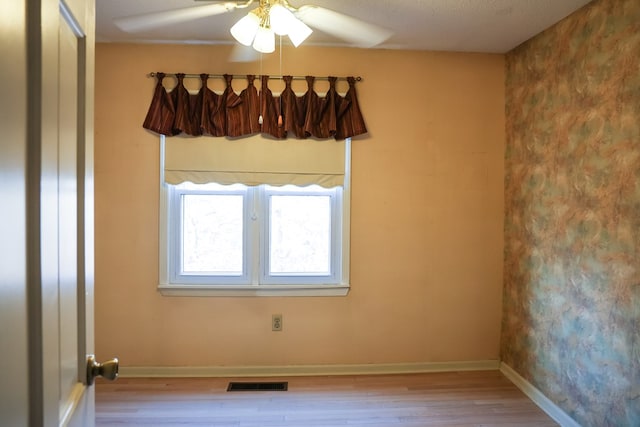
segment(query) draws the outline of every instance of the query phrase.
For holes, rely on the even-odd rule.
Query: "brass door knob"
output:
[[[89,355],[87,358],[87,385],[93,385],[95,378],[99,376],[111,381],[115,380],[118,376],[119,364],[118,358],[114,358],[103,363],[98,363],[96,360],[94,355]]]

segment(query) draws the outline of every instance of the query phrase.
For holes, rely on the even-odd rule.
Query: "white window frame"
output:
[[[337,207],[334,211],[334,215],[342,215],[342,222],[334,216],[331,222],[342,226],[332,228],[332,239],[340,243],[340,251],[332,251],[331,265],[338,268],[332,269],[332,276],[325,279],[319,275],[313,278],[305,277],[303,285],[299,276],[269,276],[267,269],[267,254],[265,239],[254,245],[249,242],[253,237],[268,231],[269,224],[264,221],[266,211],[254,213],[245,208],[245,223],[249,228],[244,230],[244,247],[253,249],[243,251],[245,265],[249,267],[245,274],[250,277],[240,276],[231,280],[219,280],[215,278],[204,283],[201,276],[193,275],[189,278],[175,273],[178,265],[169,263],[179,263],[175,247],[170,244],[169,233],[177,233],[180,223],[179,219],[171,218],[172,212],[180,212],[180,209],[169,209],[170,203],[179,203],[180,190],[171,190],[164,180],[164,162],[165,136],[160,136],[160,145],[159,262],[159,293],[168,296],[345,296],[349,293],[350,213],[350,172],[351,152],[350,139],[345,140],[345,173],[344,186],[335,188],[332,198]],[[279,194],[277,189],[265,191],[248,191],[246,197],[259,197],[266,198],[268,194]],[[269,208],[265,200],[260,200],[259,204],[265,210]],[[252,220],[257,214],[258,220]]]
[[[342,238],[341,222],[340,217],[342,213],[341,201],[343,190],[339,186],[319,193],[303,190],[295,192],[299,195],[321,195],[330,197],[332,206],[331,219],[331,241],[338,244],[332,247],[330,263],[331,274],[326,276],[314,275],[307,276],[299,275],[284,275],[270,274],[269,270],[270,260],[270,249],[269,245],[271,233],[270,224],[266,219],[270,217],[269,211],[271,207],[269,197],[273,195],[291,195],[292,193],[280,188],[260,188],[258,192],[261,199],[260,204],[262,211],[259,224],[261,229],[260,256],[260,271],[259,282],[265,285],[294,285],[300,283],[319,285],[328,285],[340,283],[342,266],[341,257],[342,248],[339,244]]]
[[[169,267],[170,283],[199,284],[207,282],[211,284],[225,284],[234,285],[251,283],[253,274],[251,270],[245,269],[241,275],[233,276],[229,275],[221,276],[181,273],[181,257],[183,249],[183,240],[178,237],[183,237],[180,228],[183,222],[181,217],[183,212],[182,205],[182,195],[189,195],[207,194],[216,195],[234,195],[243,197],[243,224],[250,227],[243,227],[243,248],[248,248],[255,232],[252,228],[251,213],[248,208],[250,199],[253,195],[249,188],[240,189],[210,190],[186,190],[179,188],[168,189],[168,217],[175,212],[176,220],[167,224],[169,232],[176,238],[167,238],[168,246],[167,250]],[[252,266],[255,252],[243,250],[243,266]]]

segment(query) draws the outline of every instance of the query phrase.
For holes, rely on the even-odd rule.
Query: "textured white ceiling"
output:
[[[427,50],[504,53],[547,28],[592,0],[290,0],[290,5],[298,7],[307,3],[334,10],[392,30],[394,35],[378,47],[389,49]],[[128,34],[118,29],[112,22],[115,18],[150,12],[202,5],[203,1],[187,0],[97,0],[97,40],[104,42],[156,42],[230,44],[235,42],[229,34],[229,27],[247,13],[247,9],[234,11],[226,14],[208,17],[134,34]],[[303,45],[320,45],[347,46],[343,41],[319,31],[315,31]]]

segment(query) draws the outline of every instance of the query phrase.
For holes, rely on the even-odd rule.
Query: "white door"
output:
[[[62,425],[88,427],[95,424],[93,388],[87,385],[87,355],[93,352],[93,98],[94,0],[14,0],[0,2],[0,31],[2,47],[1,79],[6,86],[0,106],[0,124],[3,130],[3,139],[0,144],[0,234],[0,345],[3,357],[3,379],[0,383],[0,425],[37,427]]]
[[[54,294],[50,301],[57,309],[57,313],[49,313],[58,324],[57,415],[58,425],[67,426],[88,427],[95,424],[94,391],[91,386],[92,378],[87,378],[87,357],[93,353],[93,184],[92,177],[93,149],[92,125],[93,107],[93,39],[90,33],[93,29],[93,2],[81,0],[58,1],[57,49],[57,175],[57,281],[58,285],[57,304],[53,304]],[[43,226],[42,240],[55,233],[46,233]],[[55,359],[55,354],[44,354],[44,359]],[[51,159],[43,159],[43,166],[56,155],[51,149]],[[53,203],[47,205],[43,202],[43,215],[45,208],[53,209]],[[54,211],[44,217],[52,218],[56,216]],[[52,243],[48,254],[55,251]],[[53,345],[45,350],[55,350]]]
[[[59,408],[59,425],[70,425],[71,421],[80,426],[94,425],[92,390],[85,386],[86,354],[93,349],[88,348],[86,333],[92,339],[91,330],[84,327],[87,317],[93,314],[86,309],[86,279],[83,272],[86,268],[86,258],[83,248],[87,231],[83,227],[85,191],[83,181],[85,159],[82,155],[86,141],[82,126],[85,106],[79,99],[85,96],[84,74],[82,70],[86,69],[84,50],[85,36],[83,27],[66,4],[61,2],[58,33],[58,148],[57,152],[58,180],[57,192],[58,300]]]

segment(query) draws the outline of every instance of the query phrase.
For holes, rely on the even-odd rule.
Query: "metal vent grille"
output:
[[[288,391],[288,382],[230,382],[227,389],[227,392],[255,391]]]

